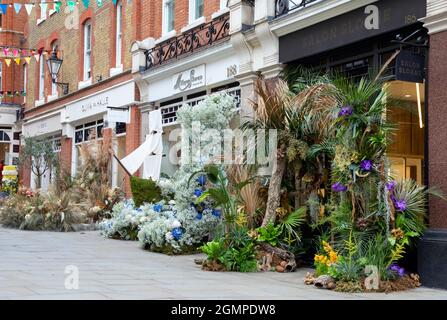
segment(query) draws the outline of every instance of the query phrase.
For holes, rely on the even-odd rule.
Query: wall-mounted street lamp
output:
[[[62,62],[63,64],[63,59],[58,58],[57,55],[56,51],[57,47],[53,50],[51,57],[47,60],[47,64],[51,77],[53,83],[59,86],[63,89],[63,94],[68,94],[69,90],[69,84],[67,83],[57,82],[57,78],[61,68]]]

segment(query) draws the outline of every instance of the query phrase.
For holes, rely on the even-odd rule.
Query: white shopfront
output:
[[[112,139],[114,153],[120,158],[125,157],[126,135],[126,124],[128,121],[128,107],[135,104],[135,83],[131,80],[85,97],[66,105],[64,114],[61,119],[62,127],[62,135],[72,138],[72,152],[71,175],[76,175],[79,162],[79,149],[82,144],[92,139],[93,135],[102,140],[104,128],[113,128]],[[112,186],[123,186],[124,174],[118,167],[117,161],[113,160],[112,165]],[[113,110],[118,109],[124,110],[127,116],[122,118],[122,122],[115,122],[118,120]]]
[[[18,156],[19,140],[18,134],[21,130],[16,128],[17,114],[19,111],[21,109],[15,106],[5,105],[0,105],[0,160],[4,160],[5,164],[10,165],[15,163]]]
[[[240,91],[239,84],[234,77],[238,71],[238,59],[230,43],[223,44],[206,50],[200,53],[169,63],[165,66],[161,66],[149,70],[140,75],[139,86],[144,107],[142,109],[142,141],[149,132],[148,113],[153,110],[160,109],[162,115],[163,133],[163,158],[161,170],[164,174],[171,175],[176,171],[177,165],[168,160],[168,152],[178,142],[169,140],[169,136],[173,129],[178,128],[176,112],[185,104],[196,105],[208,95],[222,90],[240,98]]]

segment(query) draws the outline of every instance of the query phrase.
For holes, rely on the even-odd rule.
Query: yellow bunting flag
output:
[[[9,67],[11,62],[11,59],[4,59],[7,66]]]
[[[31,59],[31,57],[27,56],[29,57],[26,57],[24,58],[27,64],[29,64]]]
[[[20,60],[22,59],[19,58],[15,58],[14,60],[18,66],[20,64]]]

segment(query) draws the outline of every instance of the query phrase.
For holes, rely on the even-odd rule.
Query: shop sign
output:
[[[129,108],[127,107],[122,108],[118,107],[108,107],[107,110],[107,121],[110,123],[130,123],[129,114]]]
[[[130,83],[123,84],[95,94],[89,97],[81,99],[68,105],[67,104],[64,122],[71,122],[80,120],[97,115],[102,113],[106,113],[108,109],[107,107],[120,107],[127,106],[134,102],[134,82],[128,82]]]
[[[34,121],[25,122],[23,125],[23,132],[22,132],[25,137],[36,136],[45,135],[43,134],[53,133],[62,130],[60,112],[55,115]]]
[[[286,35],[280,38],[279,43],[280,62],[285,63],[300,59],[357,42],[366,39],[393,31],[413,24],[426,15],[426,0],[382,0],[321,22],[311,26]]]
[[[408,50],[404,50],[399,53],[396,59],[396,80],[399,80],[409,82],[422,83],[424,82],[425,66],[425,57],[414,53]]]
[[[194,68],[184,71],[173,76],[173,92],[177,93],[186,91],[200,87],[205,86],[206,82],[205,81],[206,77],[205,68],[204,64]]]

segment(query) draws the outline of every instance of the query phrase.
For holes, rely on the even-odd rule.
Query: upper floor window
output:
[[[220,0],[220,9],[222,10],[228,7],[228,1],[230,0]]]
[[[38,87],[39,100],[40,100],[44,99],[45,89],[45,68],[44,70],[45,64],[45,60],[43,56],[41,56],[39,60],[39,83],[38,81],[39,89]]]
[[[204,0],[190,0],[189,3],[189,19],[190,23],[200,18],[204,15]]]
[[[48,3],[43,0],[41,0],[40,7],[40,20],[45,20],[47,17],[47,9]]]
[[[117,5],[116,18],[116,46],[115,51],[116,49],[116,56],[115,54],[116,60],[116,67],[120,67],[122,63],[122,4],[120,1]]]
[[[23,90],[25,93],[25,95],[23,101],[26,102],[27,85],[27,65],[25,64],[23,64]]]
[[[91,41],[92,29],[92,25],[90,21],[86,21],[84,25],[83,31],[84,35],[84,53],[83,60],[84,64],[83,69],[84,73],[83,75],[84,79],[82,80],[87,80],[91,78],[92,77],[91,70],[91,54],[92,45]]]
[[[163,0],[163,24],[162,28],[163,30],[163,34],[169,33],[169,32],[173,31],[175,27],[174,23],[175,7],[175,0]]]

